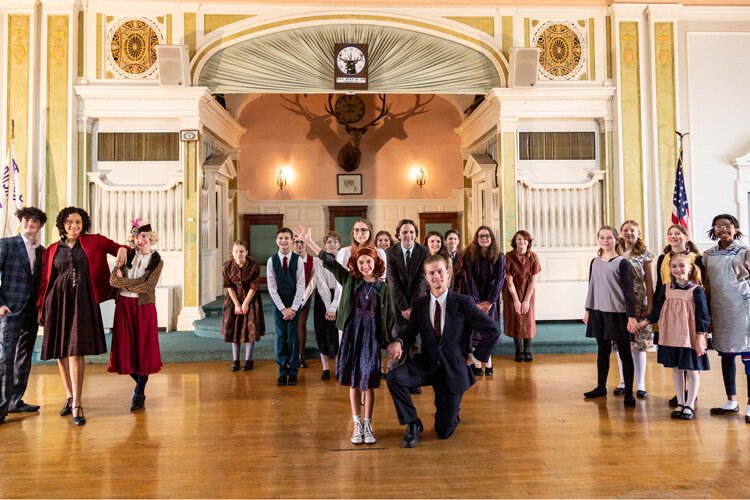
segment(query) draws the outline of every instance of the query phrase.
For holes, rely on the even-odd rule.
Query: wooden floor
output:
[[[581,393],[594,387],[595,365],[594,355],[539,355],[531,365],[497,357],[494,377],[481,380],[466,394],[461,412],[462,422],[451,440],[437,440],[432,427],[432,391],[428,387],[416,400],[427,429],[417,448],[408,450],[400,447],[404,429],[398,425],[391,399],[384,385],[377,392],[374,427],[378,442],[370,446],[350,444],[351,423],[346,387],[319,380],[320,363],[301,371],[301,386],[276,388],[274,363],[258,362],[255,371],[230,373],[227,363],[190,363],[169,365],[148,384],[146,410],[135,415],[128,412],[132,379],[105,373],[105,365],[88,365],[84,406],[89,424],[79,429],[57,413],[65,396],[55,367],[35,365],[26,401],[42,404],[41,414],[10,416],[6,425],[0,426],[0,497],[471,497],[747,497],[750,493],[750,429],[740,414],[727,417],[710,417],[707,407],[724,402],[718,359],[711,353],[713,370],[704,376],[697,421],[670,421],[667,400],[673,393],[670,371],[655,364],[655,354],[649,354],[648,388],[651,396],[634,410],[623,408],[622,399],[613,396],[593,402],[584,402]],[[737,387],[744,394],[744,380]]]

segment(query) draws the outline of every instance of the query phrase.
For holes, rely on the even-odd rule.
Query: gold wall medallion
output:
[[[539,64],[541,73],[544,78],[552,80],[570,80],[576,78],[583,71],[585,64],[585,39],[579,28],[573,23],[561,21],[551,21],[541,25],[533,39],[533,45],[540,49]]]
[[[161,29],[154,21],[147,18],[126,18],[117,20],[109,30],[106,53],[110,67],[119,77],[132,78],[145,78],[154,77],[158,68],[157,63],[156,48],[160,43],[164,43],[164,36]]]

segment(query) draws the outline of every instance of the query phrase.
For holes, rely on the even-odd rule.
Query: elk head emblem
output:
[[[365,134],[369,128],[378,124],[380,120],[389,113],[389,107],[386,103],[386,98],[385,94],[379,95],[380,103],[380,110],[374,119],[360,127],[355,127],[351,124],[359,120],[364,112],[364,106],[359,98],[355,96],[345,96],[339,99],[335,107],[332,101],[333,95],[329,93],[328,102],[325,106],[326,112],[333,116],[339,124],[344,126],[346,132],[349,136],[347,143],[342,147],[337,156],[337,162],[340,167],[348,172],[356,170],[360,163],[361,157],[360,142],[363,134]],[[360,112],[345,109],[340,103],[345,97],[349,97],[349,100],[358,101],[362,107]]]

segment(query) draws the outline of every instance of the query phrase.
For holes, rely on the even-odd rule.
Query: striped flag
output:
[[[673,224],[678,224],[688,229],[690,221],[690,212],[684,178],[683,169],[683,155],[682,134],[680,137],[679,151],[676,170],[676,176],[673,200],[673,207],[671,219]]]
[[[0,237],[13,236],[17,235],[20,229],[19,222],[15,215],[16,210],[24,206],[23,198],[20,187],[20,172],[15,157],[13,138],[10,143],[6,156],[2,176],[2,191],[0,194],[0,229],[2,229]]]

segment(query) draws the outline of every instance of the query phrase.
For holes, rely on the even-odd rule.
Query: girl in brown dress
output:
[[[265,332],[265,326],[261,299],[258,290],[258,282],[260,275],[260,268],[254,259],[248,255],[248,246],[244,241],[238,240],[233,243],[232,252],[232,258],[223,264],[223,276],[224,286],[227,290],[224,300],[224,306],[221,329],[225,342],[232,343],[233,361],[231,367],[232,371],[239,371],[239,353],[241,344],[245,343],[245,360],[243,371],[253,370],[253,358],[254,344]]]
[[[533,239],[526,230],[518,230],[511,241],[512,250],[506,254],[506,281],[503,290],[503,303],[507,305],[503,313],[505,334],[514,339],[515,347],[515,360],[519,362],[524,361],[529,362],[533,360],[530,350],[531,340],[535,335],[535,283],[537,275],[541,272],[538,255],[531,251]]]

